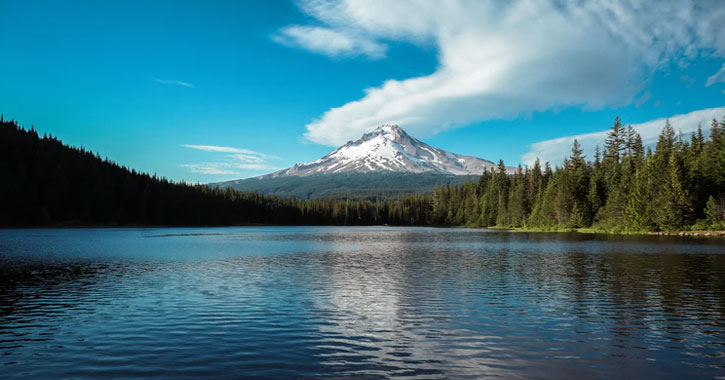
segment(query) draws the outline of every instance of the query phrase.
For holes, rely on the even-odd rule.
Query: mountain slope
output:
[[[478,181],[478,176],[460,176],[434,173],[387,172],[369,172],[361,173],[349,172],[334,174],[314,174],[303,176],[263,176],[237,180],[216,184],[220,189],[228,188],[284,197],[294,197],[302,199],[361,199],[380,200],[395,199],[414,194],[431,193],[436,185],[460,185],[467,181]]]
[[[324,174],[384,172],[435,173],[451,175],[479,175],[485,170],[490,170],[496,167],[493,162],[470,156],[459,155],[435,148],[412,137],[396,125],[383,125],[378,127],[373,131],[362,136],[359,140],[348,143],[315,161],[301,164],[271,174],[272,177],[283,176],[303,176],[315,174]]]
[[[290,196],[305,199],[319,198],[354,199],[391,199],[411,194],[431,192],[435,186],[447,183],[459,185],[470,179],[474,180],[486,170],[497,170],[497,165],[490,161],[474,157],[455,154],[431,146],[412,137],[397,125],[382,125],[359,139],[348,143],[315,161],[301,164],[266,175],[214,184],[220,188],[232,188],[243,191],[250,191],[273,195]],[[507,172],[511,173],[516,169],[508,167]]]

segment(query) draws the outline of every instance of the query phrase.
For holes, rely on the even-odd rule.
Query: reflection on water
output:
[[[200,378],[390,378],[541,378],[564,377],[711,378],[725,375],[725,241],[664,237],[628,238],[587,235],[526,234],[454,229],[257,227],[251,228],[166,229],[0,230],[0,378],[128,378],[133,377]]]

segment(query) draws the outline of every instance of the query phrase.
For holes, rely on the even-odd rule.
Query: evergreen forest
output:
[[[560,167],[537,161],[530,167],[519,167],[515,174],[508,174],[502,160],[496,170],[485,172],[476,180],[436,186],[431,193],[400,196],[394,199],[384,197],[311,199],[284,197],[172,181],[126,168],[85,149],[67,146],[53,136],[40,136],[33,128],[25,129],[15,122],[0,119],[0,227],[81,225],[108,226],[139,225],[195,226],[272,224],[283,225],[398,225],[518,228],[539,230],[586,229],[619,233],[632,233],[654,231],[725,230],[725,121],[712,120],[707,137],[701,128],[687,136],[678,133],[669,122],[664,125],[654,149],[644,146],[641,136],[630,126],[625,126],[618,117],[593,157],[586,157],[578,142],[574,141],[570,154]]]

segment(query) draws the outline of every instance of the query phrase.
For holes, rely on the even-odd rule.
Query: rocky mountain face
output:
[[[493,162],[475,157],[455,154],[430,146],[409,135],[401,128],[396,125],[381,125],[371,132],[363,135],[359,140],[350,142],[319,159],[308,163],[297,164],[290,168],[281,170],[267,176],[273,177],[286,176],[304,176],[316,174],[361,173],[380,172],[433,173],[452,175],[479,175],[485,170],[491,170],[497,166]]]

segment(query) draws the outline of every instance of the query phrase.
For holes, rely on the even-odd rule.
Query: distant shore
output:
[[[264,226],[293,226],[291,225],[259,224],[238,224],[216,225],[165,225],[143,224],[84,224],[62,223],[46,225],[33,225],[11,226],[0,226],[0,230],[15,229],[101,229],[124,228],[206,228],[229,227],[241,227]]]
[[[704,237],[714,237],[725,238],[725,231],[719,230],[687,231],[658,231],[622,232],[590,228],[558,228],[554,229],[540,228],[527,228],[519,227],[515,228],[497,227],[447,226],[429,226],[390,225],[386,224],[374,225],[313,225],[265,224],[241,224],[219,225],[157,225],[139,224],[117,225],[110,224],[98,225],[63,223],[53,225],[25,226],[0,226],[0,230],[7,229],[80,229],[103,228],[207,228],[230,227],[301,227],[305,226],[318,227],[363,227],[367,226],[394,227],[429,227],[452,228],[463,228],[484,229],[513,232],[542,233],[572,233],[637,236],[635,235],[658,236]]]
[[[569,233],[596,234],[619,235],[637,235],[660,236],[678,236],[701,237],[725,237],[725,231],[716,230],[696,231],[652,231],[624,232],[612,231],[600,229],[586,228],[565,228],[553,229],[531,228],[489,228],[492,229],[497,229],[515,232],[550,232]]]

